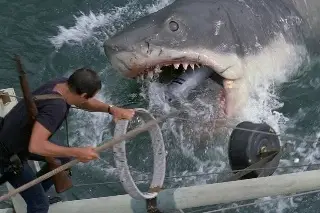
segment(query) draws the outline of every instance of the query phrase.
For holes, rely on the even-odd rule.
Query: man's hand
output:
[[[77,152],[76,156],[75,156],[79,161],[84,163],[88,162],[92,160],[98,159],[99,157],[98,153],[95,151],[94,147],[85,147],[81,148],[75,148],[77,149],[76,153]]]
[[[136,112],[132,109],[127,109],[121,108],[114,106],[110,108],[110,112],[113,116],[114,121],[117,122],[117,121],[122,119],[131,120],[135,113]]]

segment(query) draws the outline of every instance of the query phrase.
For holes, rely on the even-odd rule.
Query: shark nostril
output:
[[[150,48],[150,44],[149,41],[145,41],[145,43],[148,49]]]
[[[103,47],[104,45],[104,50],[106,54],[107,55],[111,55],[122,50],[122,47],[115,43],[115,41],[111,39],[110,39],[106,41],[105,40]]]
[[[120,48],[116,45],[111,45],[111,49],[115,51],[118,51],[119,49]]]
[[[174,21],[170,21],[169,25],[169,29],[173,32],[177,31],[179,28],[179,24],[178,23]]]

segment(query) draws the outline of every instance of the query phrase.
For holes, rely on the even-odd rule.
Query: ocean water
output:
[[[0,88],[14,87],[17,95],[21,95],[18,78],[12,57],[15,53],[21,55],[31,88],[35,88],[45,81],[58,76],[68,76],[74,69],[84,66],[90,67],[99,73],[103,81],[103,88],[97,97],[103,101],[126,107],[142,107],[152,110],[160,104],[166,111],[167,106],[161,105],[163,94],[161,86],[154,81],[143,85],[133,80],[125,79],[113,69],[104,54],[102,46],[103,41],[139,17],[156,11],[169,4],[173,0],[133,1],[97,1],[73,0],[50,2],[44,2],[36,0],[29,0],[29,2],[0,0],[0,48]],[[286,69],[285,75],[270,76],[266,79],[255,75],[257,84],[251,85],[255,92],[250,98],[242,119],[258,122],[267,121],[278,133],[298,138],[289,140],[283,138],[282,143],[290,143],[291,150],[283,156],[279,166],[308,165],[312,166],[289,169],[277,169],[276,174],[316,169],[312,164],[319,163],[318,138],[320,134],[319,128],[320,124],[319,107],[320,76],[318,71],[320,67],[320,60],[316,58],[303,58],[298,54],[293,56],[292,67],[274,66],[278,69]],[[166,180],[165,188],[197,185],[216,182],[222,177],[218,175],[190,176],[196,174],[229,171],[227,152],[227,142],[230,129],[213,132],[210,128],[210,115],[215,112],[210,95],[213,89],[207,81],[200,89],[202,93],[189,105],[190,116],[197,115],[202,122],[188,122],[177,119],[172,119],[162,125],[167,151],[167,176],[189,176],[185,178],[171,178]],[[73,170],[74,187],[62,196],[68,200],[117,195],[125,193],[117,177],[117,171],[114,164],[112,150],[102,152],[100,160],[75,166]],[[68,138],[71,146],[98,146],[105,140],[112,138],[114,124],[111,116],[101,113],[91,113],[73,109],[68,119],[69,127]],[[269,202],[251,207],[240,208],[229,212],[283,213],[288,212],[300,212],[304,213],[318,212],[319,193],[305,196],[274,200],[267,198],[257,200],[271,200]],[[150,150],[150,141],[146,133],[127,143],[127,154],[131,171],[135,180],[146,180],[152,175],[152,154]],[[55,135],[55,140],[62,144],[67,144],[65,127],[62,127],[60,132]],[[147,189],[149,181],[139,182],[140,189]],[[221,205],[206,210],[197,209],[198,213],[230,205]],[[138,125],[137,121],[130,126]],[[298,164],[293,161],[299,159]]]

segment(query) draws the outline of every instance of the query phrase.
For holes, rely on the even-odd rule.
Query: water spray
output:
[[[166,100],[171,103],[175,106],[179,104],[185,99],[189,96],[190,92],[198,86],[200,85],[206,80],[212,76],[215,72],[211,69],[207,67],[203,67],[193,70],[192,68],[188,68],[183,74],[178,77],[174,79],[167,85],[166,92]]]

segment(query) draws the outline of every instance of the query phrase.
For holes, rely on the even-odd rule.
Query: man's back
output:
[[[25,105],[24,100],[20,100],[16,106],[5,116],[4,121],[3,127],[0,132],[0,140],[6,148],[10,153],[8,154],[19,153],[20,157],[21,157],[28,153],[28,147],[31,134],[32,130],[32,125],[28,124],[29,118],[27,110]],[[41,124],[51,132],[55,132],[59,127],[63,121],[64,118],[70,107],[63,99],[51,99],[47,100],[41,100],[35,101],[38,109],[38,114],[36,118]],[[34,95],[51,94],[60,94],[52,90],[57,83],[63,83],[68,80],[65,78],[61,78],[50,81],[36,89],[32,94]]]

